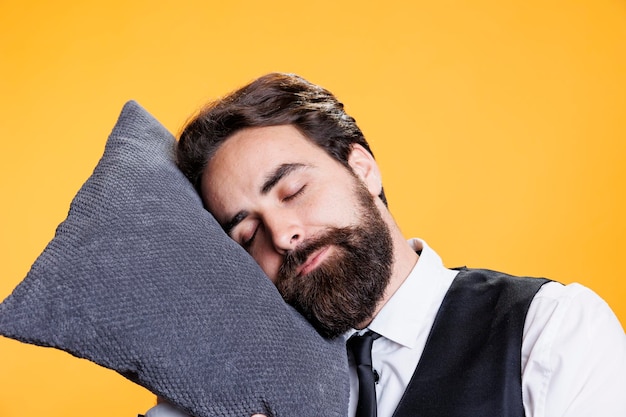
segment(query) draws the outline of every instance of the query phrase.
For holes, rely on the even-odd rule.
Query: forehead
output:
[[[258,194],[261,186],[268,174],[282,164],[291,163],[298,163],[324,169],[340,164],[317,145],[307,138],[296,128],[290,125],[280,125],[242,129],[231,136],[219,147],[209,162],[203,174],[202,183],[202,192],[205,203],[212,212],[227,209],[231,201]]]
[[[319,152],[325,153],[322,149],[306,137],[302,132],[292,125],[277,125],[279,126],[256,127],[243,129],[236,132],[224,141],[213,157],[211,163],[216,159],[221,160],[231,156],[233,153],[242,155],[246,153],[250,156],[263,154],[263,158],[272,157],[287,156],[287,154],[294,156],[298,153],[304,153],[306,154]]]
[[[276,164],[295,161],[316,160],[330,158],[324,150],[307,138],[295,127],[291,125],[274,126],[247,128],[236,132],[221,145],[210,160],[205,171],[206,176],[211,177],[220,176],[222,172],[236,171],[250,173],[253,178],[262,175],[258,168],[269,167]]]

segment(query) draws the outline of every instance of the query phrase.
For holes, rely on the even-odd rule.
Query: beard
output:
[[[276,285],[286,302],[295,307],[317,330],[323,337],[334,338],[372,318],[378,303],[382,299],[390,279],[393,261],[393,244],[389,230],[374,202],[374,198],[368,191],[363,184],[355,180],[355,193],[357,198],[359,219],[357,224],[353,226],[327,229],[321,234],[307,240],[286,254],[279,270]],[[326,246],[333,249],[327,259],[307,274],[298,275],[298,267],[308,260],[313,253]]]

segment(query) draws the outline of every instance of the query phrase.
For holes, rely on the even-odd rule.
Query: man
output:
[[[331,93],[294,75],[269,74],[206,107],[184,129],[178,147],[179,166],[199,191],[205,205],[229,235],[250,253],[285,297],[326,337],[346,337],[372,330],[378,338],[371,342],[372,371],[357,370],[354,353],[350,353],[351,375],[350,416],[361,415],[369,377],[375,385],[375,409],[379,416],[518,416],[539,417],[626,416],[626,337],[617,319],[608,306],[590,290],[576,284],[566,286],[545,280],[516,278],[490,271],[446,269],[435,252],[421,239],[405,240],[387,208],[380,172],[360,129]],[[178,412],[165,403],[149,410],[148,417],[175,416]]]

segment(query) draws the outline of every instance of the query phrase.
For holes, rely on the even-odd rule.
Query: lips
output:
[[[321,248],[310,255],[306,261],[299,266],[296,270],[296,276],[300,277],[307,274],[319,266],[327,256],[329,251],[330,247],[326,246]]]

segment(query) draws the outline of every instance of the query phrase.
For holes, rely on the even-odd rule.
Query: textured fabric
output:
[[[348,396],[347,365],[343,340],[327,341],[321,338],[303,318],[283,302],[273,285],[247,253],[226,236],[211,216],[203,209],[199,196],[173,163],[175,141],[171,134],[135,102],[128,102],[109,138],[102,159],[72,202],[67,219],[58,226],[55,236],[36,261],[25,279],[0,306],[0,334],[25,342],[55,347],[114,370],[197,417],[222,416],[249,416],[257,411],[272,416],[346,416]]]
[[[548,280],[542,279],[513,277],[502,273],[486,270],[462,269],[450,287],[439,310],[421,358],[405,394],[394,415],[398,417],[411,416],[460,416],[469,417],[498,416],[523,417],[521,374],[521,350],[524,322],[529,305],[537,292]]]

